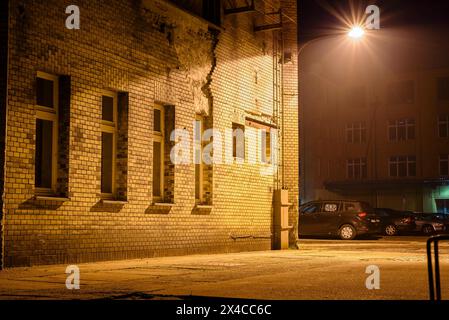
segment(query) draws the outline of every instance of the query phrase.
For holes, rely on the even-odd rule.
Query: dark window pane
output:
[[[398,131],[398,135],[397,139],[400,140],[405,140],[406,138],[406,127],[404,126],[399,126]]]
[[[346,131],[347,137],[347,141],[348,143],[352,143],[353,141],[353,131],[351,129],[347,129],[347,133]]]
[[[438,99],[441,100],[449,100],[449,77],[445,77],[443,78],[439,78],[438,81]]]
[[[39,188],[52,188],[52,151],[53,129],[53,122],[45,120],[37,119],[36,124],[36,139],[35,162],[35,186]]]
[[[395,140],[397,139],[396,132],[396,128],[394,127],[390,127],[389,130],[389,136],[390,140]]]
[[[354,143],[360,143],[361,132],[359,127],[356,127],[355,131],[354,129]]]
[[[54,107],[54,85],[53,81],[37,77],[36,82],[37,88],[36,97],[37,101],[37,105],[52,108]]]
[[[202,3],[203,7],[202,8],[203,18],[217,25],[221,25],[221,0],[203,0]]]
[[[263,131],[261,134],[261,162],[266,163],[267,161],[267,136]]]
[[[401,177],[405,177],[407,176],[407,172],[406,163],[404,162],[400,162],[398,165],[398,176]]]
[[[102,120],[104,120],[113,122],[114,120],[114,97],[104,96],[102,98]]]
[[[408,176],[414,177],[415,175],[416,177],[416,162],[411,162],[409,163],[408,164]]]
[[[355,165],[354,168],[354,178],[358,179],[359,178],[361,177],[360,166],[361,165]]]
[[[440,159],[440,175],[444,176],[448,176],[449,174],[449,160],[448,156],[441,156]]]
[[[347,164],[347,175],[349,179],[352,179],[353,177],[353,166],[351,161],[348,161]]]
[[[244,126],[236,124],[233,124],[233,156],[236,158],[244,159],[245,157],[245,141]]]
[[[157,109],[154,109],[154,128],[153,130],[157,132],[161,132],[161,110]]]
[[[157,197],[158,197],[162,196],[161,189],[161,158],[162,154],[161,143],[155,141],[153,144],[153,195]]]
[[[443,138],[447,138],[448,136],[448,124],[446,123],[440,123],[439,126],[439,137]]]
[[[397,164],[395,163],[390,163],[390,176],[395,177],[397,176]]]
[[[102,132],[102,143],[101,158],[102,162],[101,169],[101,193],[112,193],[113,191],[112,185],[113,179],[113,134],[111,133]]]
[[[200,182],[201,177],[201,173],[200,170],[201,170],[201,166],[200,164],[196,164],[195,167],[195,197],[196,199],[200,199],[200,190],[201,190],[200,186],[201,180]]]
[[[366,142],[366,128],[363,128],[361,132],[361,140],[362,142]]]
[[[365,161],[362,166],[362,178],[367,178],[367,166]]]
[[[408,137],[406,138],[411,139],[415,139],[415,126],[409,126],[408,129]]]

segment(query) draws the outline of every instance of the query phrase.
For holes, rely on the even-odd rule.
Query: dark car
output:
[[[389,236],[393,236],[397,235],[401,233],[407,233],[412,232],[416,229],[415,220],[415,216],[408,212],[404,212],[392,209],[386,208],[376,208],[375,211],[377,215],[381,221],[381,229],[384,234]]]
[[[445,231],[445,221],[439,216],[435,214],[431,213],[414,213],[416,226],[415,231],[421,233],[425,235],[431,235],[435,233],[440,233]]]
[[[339,200],[332,200],[328,201],[322,200],[305,203],[300,207],[299,228],[299,235],[337,235],[344,240],[353,240],[357,235],[368,234],[376,234],[380,232],[380,220],[376,215],[373,208],[367,203],[359,201]]]

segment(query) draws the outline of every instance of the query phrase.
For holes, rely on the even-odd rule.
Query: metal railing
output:
[[[429,292],[430,300],[437,300],[437,301],[441,300],[441,280],[440,276],[439,255],[439,241],[449,241],[449,235],[438,235],[431,237],[427,240],[427,264],[428,270]],[[434,251],[435,271],[432,263],[432,242],[434,245]]]

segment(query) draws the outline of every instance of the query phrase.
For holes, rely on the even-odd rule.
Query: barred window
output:
[[[360,158],[358,159],[351,159],[347,160],[347,178],[350,179],[366,179],[367,177],[367,165],[366,158]]]
[[[416,177],[416,156],[394,156],[390,157],[389,164],[389,173],[390,177]]]
[[[352,123],[347,125],[346,128],[346,141],[349,143],[362,143],[366,142],[367,131],[365,122],[355,122],[357,123]]]
[[[390,141],[398,141],[411,140],[415,139],[416,132],[415,125],[415,120],[413,119],[402,119],[398,120],[395,120],[389,121],[389,137]]]

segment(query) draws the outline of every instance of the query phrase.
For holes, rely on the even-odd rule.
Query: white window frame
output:
[[[348,179],[355,180],[362,180],[367,178],[368,177],[363,175],[364,171],[363,168],[365,168],[367,174],[367,162],[366,158],[359,158],[355,159],[348,159],[346,162],[346,174]],[[359,168],[360,176],[356,177],[355,173],[355,169],[358,165]],[[352,177],[350,177],[350,169],[352,172]]]
[[[51,188],[44,188],[35,186],[35,193],[37,194],[50,195],[56,193],[57,184],[58,162],[58,146],[59,106],[59,76],[38,71],[35,79],[40,78],[52,81],[53,83],[53,108],[38,105],[36,100],[35,111],[36,109],[36,123],[38,119],[52,122],[52,156],[51,154],[52,162],[51,166],[52,174]],[[37,90],[36,95],[37,97]]]
[[[405,141],[412,140],[416,139],[416,123],[415,119],[409,118],[405,118],[407,119],[402,119],[392,120],[388,122],[388,137],[389,141]],[[406,128],[405,129],[405,139],[399,139],[399,129],[402,127]],[[390,131],[392,128],[395,132],[395,137],[393,140],[390,135]],[[414,128],[414,137],[410,139],[410,128]],[[404,122],[404,124],[400,124],[400,122]]]
[[[346,128],[346,141],[347,143],[358,144],[366,143],[366,139],[367,133],[366,123],[363,121],[361,122],[355,122],[347,125]],[[359,132],[359,140],[357,143],[355,140],[356,134],[356,130],[360,131]],[[364,131],[365,133],[365,140],[362,139],[363,135],[362,132]],[[348,133],[350,133],[352,139],[348,139]]]
[[[117,92],[103,90],[101,98],[103,100],[103,96],[109,97],[113,98],[113,122],[101,119],[101,133],[111,133],[113,136],[112,165],[112,193],[103,193],[101,190],[101,197],[105,199],[112,199],[116,193],[116,168],[117,146],[118,120],[118,96]],[[101,102],[101,109],[102,107],[102,101]],[[102,108],[101,113],[102,115]]]
[[[160,111],[160,115],[161,117],[160,122],[160,126],[161,132],[154,131],[154,127],[155,119],[153,119],[153,147],[155,142],[159,142],[161,146],[160,172],[160,189],[161,193],[159,196],[155,195],[153,189],[153,201],[155,202],[162,201],[164,197],[164,191],[165,165],[164,161],[165,155],[165,110],[164,106],[156,104],[153,108]],[[153,151],[153,159],[154,157],[154,149]],[[153,169],[153,177],[154,175],[154,167]],[[154,109],[153,111],[153,118],[154,116]]]
[[[417,161],[416,157],[412,156],[393,156],[389,158],[389,163],[388,167],[389,173],[389,177],[398,178],[411,177],[415,177],[417,173],[416,171],[417,169]],[[401,164],[404,163],[405,165],[406,171],[406,175],[404,176],[400,176],[399,173],[399,165]],[[409,169],[409,165],[411,164],[414,163],[415,165],[415,175],[410,175]],[[391,167],[392,163],[396,165],[396,174],[392,176]],[[398,160],[402,157],[406,158],[405,159],[405,162]],[[414,160],[411,159],[414,158]]]

